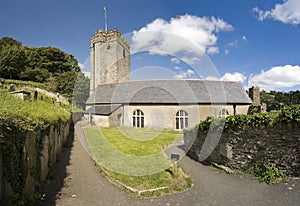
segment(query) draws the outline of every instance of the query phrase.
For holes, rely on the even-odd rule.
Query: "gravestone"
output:
[[[38,92],[36,90],[34,93],[34,101],[37,101],[38,97]]]
[[[9,88],[9,92],[11,92],[16,91],[16,87],[15,84],[11,84]]]
[[[57,92],[55,104],[56,106],[60,106],[61,105],[60,94],[58,93]]]

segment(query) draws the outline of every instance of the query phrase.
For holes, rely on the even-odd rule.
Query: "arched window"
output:
[[[132,122],[133,120],[133,127],[142,128],[144,127],[144,113],[140,110],[135,110],[133,113]]]
[[[218,117],[221,118],[229,116],[229,114],[228,110],[223,108],[220,112],[219,111]]]
[[[188,127],[188,114],[187,112],[183,110],[179,110],[176,114],[176,129],[180,130],[184,129]]]

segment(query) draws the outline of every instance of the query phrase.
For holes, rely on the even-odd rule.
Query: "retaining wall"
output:
[[[26,172],[24,192],[32,193],[37,190],[36,185],[46,180],[50,168],[56,161],[57,155],[60,153],[69,136],[69,132],[73,124],[71,117],[70,120],[64,123],[54,124],[56,125],[51,125],[43,131],[38,131],[28,132],[26,136],[25,142],[23,148],[23,158]],[[0,200],[5,197],[12,195],[13,193],[9,184],[5,179],[5,170],[5,166],[2,160],[2,153],[0,150]],[[37,147],[42,146],[40,154],[38,153],[39,149]],[[1,143],[5,145],[5,142]],[[36,141],[41,141],[40,143]]]
[[[203,148],[203,145],[206,138],[214,139],[214,134],[209,136],[201,131],[190,130],[185,132],[184,139],[186,145],[191,145],[188,155],[196,160],[208,163],[216,163],[238,169],[260,162],[267,159],[272,163],[276,164],[281,170],[286,172],[289,176],[300,177],[300,126],[285,126],[280,127],[256,129],[256,130],[250,128],[236,132],[223,132],[219,142],[215,147],[211,143],[209,147]],[[200,153],[202,149],[202,153],[206,150],[210,150],[213,152],[204,160],[200,158]]]

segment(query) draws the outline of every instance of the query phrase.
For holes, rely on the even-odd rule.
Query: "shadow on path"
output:
[[[74,125],[71,125],[68,139],[61,152],[57,157],[57,161],[56,162],[50,170],[48,175],[49,177],[48,178],[49,184],[44,185],[40,190],[40,194],[44,194],[44,197],[39,200],[36,201],[33,205],[49,206],[53,206],[56,205],[56,200],[60,197],[62,188],[65,186],[65,180],[69,174],[68,174],[67,170],[67,166],[70,165],[70,158],[73,147],[74,139]]]

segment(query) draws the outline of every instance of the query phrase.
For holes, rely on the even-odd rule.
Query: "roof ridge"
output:
[[[226,82],[237,83],[241,83],[241,81],[225,80],[218,80],[202,79],[146,79],[144,80],[129,80],[117,82],[108,82],[98,84],[100,85],[104,85],[115,84],[130,83],[143,82],[147,82],[164,81],[192,81],[213,82]]]

